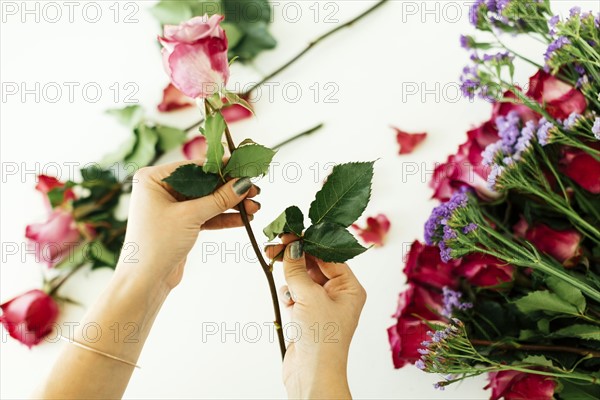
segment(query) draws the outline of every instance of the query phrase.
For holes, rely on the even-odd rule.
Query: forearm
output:
[[[155,319],[169,291],[163,283],[151,280],[134,272],[142,269],[132,265],[120,265],[107,288],[95,304],[88,312],[75,331],[72,340],[129,362],[136,363]],[[45,382],[33,396],[37,398],[101,398],[106,399],[121,398],[126,388],[134,368],[130,365],[65,342],[65,348]]]

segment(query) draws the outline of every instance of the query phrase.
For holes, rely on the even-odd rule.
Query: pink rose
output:
[[[409,282],[436,288],[440,290],[444,287],[456,288],[458,281],[457,276],[452,272],[458,262],[453,260],[450,264],[442,262],[438,246],[430,246],[423,244],[418,241],[414,241],[411,246],[405,265],[404,272]]]
[[[219,24],[225,17],[215,14],[210,17],[206,15],[193,18],[176,26],[172,25],[165,25],[163,35],[159,40],[163,47],[162,53],[164,66],[174,86],[186,95],[192,98],[204,98],[216,93],[225,86],[229,78],[229,67],[227,55],[228,45],[226,34]]]
[[[508,400],[550,400],[554,399],[554,391],[557,383],[551,378],[546,376],[535,374],[531,374],[515,371],[501,371],[499,372],[493,372],[489,374],[489,384],[484,388],[493,390],[489,400],[497,400],[501,399]]]
[[[40,290],[36,289],[27,292],[6,302],[0,306],[3,313],[0,317],[0,321],[12,337],[24,344],[30,348],[35,345],[41,342],[43,338],[50,333],[59,313],[58,306],[50,296]]]
[[[426,139],[428,133],[409,133],[401,130],[397,128],[393,128],[396,132],[397,137],[396,138],[398,143],[400,147],[399,153],[400,155],[412,153],[415,148],[422,142]]]
[[[456,270],[457,274],[466,278],[472,285],[480,287],[493,287],[513,280],[514,266],[508,264],[492,256],[479,253],[471,253],[461,259],[461,263]]]
[[[363,228],[354,223],[351,227],[356,230],[363,241],[368,244],[373,244],[376,246],[383,246],[386,237],[391,225],[389,219],[383,214],[379,214],[374,217],[368,217],[366,221],[367,226]]]
[[[395,325],[388,328],[388,339],[391,347],[393,363],[395,368],[400,368],[408,364],[412,364],[418,360],[422,356],[418,353],[418,349],[423,348],[422,342],[430,339],[427,333],[430,329],[426,323],[416,318],[400,318]]]
[[[586,190],[594,194],[600,194],[600,163],[590,155],[583,150],[567,147],[563,148],[563,155],[560,164],[560,171]],[[590,147],[600,150],[600,143],[588,143]]]
[[[587,107],[587,102],[583,94],[572,86],[541,70],[539,70],[535,75],[530,78],[527,96],[535,100],[543,106],[554,119],[566,119],[572,113],[583,114]]]
[[[26,237],[36,243],[36,248],[39,259],[44,259],[50,267],[59,262],[64,255],[68,253],[73,246],[80,241],[80,234],[73,216],[65,210],[61,209],[55,209],[50,215],[48,221],[42,224],[31,224],[26,227]]]

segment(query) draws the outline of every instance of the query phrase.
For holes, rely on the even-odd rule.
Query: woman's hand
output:
[[[228,182],[210,195],[195,200],[179,201],[178,197],[163,180],[179,167],[191,162],[185,161],[160,166],[143,168],[135,174],[132,194],[129,209],[129,216],[125,241],[116,272],[138,273],[148,279],[163,281],[171,289],[180,282],[187,255],[197,240],[200,230],[207,229],[220,229],[243,226],[239,212],[225,213],[242,202],[250,218],[260,209],[260,204],[250,199],[259,193],[259,189],[250,182],[249,177]],[[144,272],[136,270],[143,268]]]
[[[269,246],[266,250],[267,256],[274,258],[285,248],[283,265],[287,287],[282,288],[283,299],[291,312],[291,322],[298,325],[300,339],[289,345],[284,361],[283,370],[284,382],[290,398],[351,398],[346,375],[347,360],[350,344],[366,299],[366,292],[348,266],[344,264],[326,263],[303,253],[300,242],[292,235],[284,235],[282,245]]]

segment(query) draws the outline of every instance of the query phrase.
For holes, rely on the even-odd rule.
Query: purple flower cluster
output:
[[[526,123],[525,127],[521,130],[521,134],[516,143],[514,149],[515,150],[512,158],[517,161],[521,159],[522,155],[527,149],[531,147],[531,140],[535,137],[537,130],[537,123],[531,120]]]
[[[443,308],[441,312],[443,316],[449,318],[452,316],[452,312],[456,309],[459,310],[464,311],[473,307],[473,303],[463,302],[461,301],[462,293],[453,290],[447,287],[443,287]]]
[[[488,187],[492,190],[496,190],[495,189],[497,178],[501,176],[505,169],[504,167],[497,164],[494,164],[492,167],[490,172],[487,178]]]
[[[567,37],[563,36],[560,36],[554,40],[548,47],[545,53],[544,57],[547,63],[550,59],[551,59],[556,51],[567,45],[571,44],[571,42]]]
[[[594,135],[596,139],[600,140],[600,117],[596,117],[592,128],[592,132]]]
[[[462,48],[466,50],[470,50],[472,48],[473,44],[473,39],[471,36],[465,35],[461,35],[460,38],[460,44]]]
[[[461,86],[461,90],[464,96],[472,100],[481,87],[481,82],[479,78],[477,66],[473,65],[471,66],[466,66],[463,68],[463,72],[460,78]]]
[[[560,21],[560,17],[559,15],[555,15],[548,21],[549,29],[549,33],[551,36],[555,36],[557,34],[557,30],[556,29],[557,25]]]
[[[563,125],[566,129],[570,129],[571,128],[576,124],[577,120],[581,118],[582,117],[581,114],[579,114],[575,112],[574,112],[570,114],[568,118],[564,120]]]
[[[482,153],[482,164],[485,166],[489,166],[493,165],[497,154],[502,150],[503,145],[502,140],[489,144]]]
[[[498,130],[498,134],[501,140],[502,149],[505,153],[510,154],[513,152],[513,148],[520,134],[520,125],[521,121],[519,116],[516,111],[511,111],[505,116],[500,116],[496,118],[496,125]]]
[[[477,27],[477,26],[479,22],[479,14],[481,7],[486,5],[484,0],[475,0],[475,1],[471,6],[469,12],[469,18],[470,22],[473,26]]]
[[[549,135],[549,131],[555,126],[550,122],[545,119],[546,118],[541,118],[538,123],[537,138],[541,146],[544,146],[548,144]]]

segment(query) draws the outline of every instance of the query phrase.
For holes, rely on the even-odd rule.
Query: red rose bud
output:
[[[515,371],[502,371],[498,372],[493,372],[489,374],[489,379],[490,383],[484,389],[491,389],[492,392],[490,400],[497,400],[501,399],[510,400],[550,400],[554,399],[554,393],[556,386],[556,382],[551,378],[546,376],[535,374],[531,374]]]
[[[563,148],[563,155],[559,164],[561,172],[571,179],[584,189],[594,194],[600,194],[600,162],[583,150],[567,147]],[[588,145],[596,150],[600,150],[600,143],[594,143]]]
[[[412,153],[415,148],[422,142],[426,139],[428,133],[409,133],[393,127],[397,134],[397,141],[400,147],[399,154],[408,154]]]
[[[54,300],[48,295],[40,290],[36,289],[27,292],[1,305],[0,306],[3,313],[0,317],[0,321],[12,337],[24,344],[30,348],[39,343],[51,332],[59,313],[58,307]]]
[[[161,102],[157,107],[160,112],[169,112],[178,110],[186,108],[195,104],[192,99],[184,94],[176,88],[173,84],[169,83],[163,91],[163,98]]]
[[[225,18],[218,14],[195,17],[178,25],[164,25],[163,36],[158,38],[162,45],[163,63],[166,71],[170,77],[174,86],[186,95],[194,99],[199,98],[206,98],[222,89],[226,85],[230,74],[227,54],[228,44],[226,35],[219,23]]]
[[[389,219],[383,214],[379,214],[374,217],[368,217],[366,221],[367,226],[363,228],[354,223],[351,227],[356,230],[363,241],[368,244],[373,244],[376,246],[383,246],[386,237],[391,225]]]
[[[542,104],[551,116],[556,119],[567,119],[572,113],[583,114],[587,107],[587,102],[583,94],[572,86],[541,70],[539,70],[535,75],[530,78],[527,96]]]
[[[404,272],[407,278],[408,282],[434,287],[440,290],[444,287],[456,288],[458,284],[458,280],[453,271],[458,262],[454,260],[450,263],[445,263],[441,261],[439,246],[430,246],[423,244],[418,241],[414,241],[407,256]]]
[[[199,136],[190,140],[183,145],[182,151],[186,159],[193,160],[204,159],[206,156],[207,147],[206,140],[204,136]]]
[[[508,264],[492,256],[479,253],[472,253],[462,258],[460,265],[456,270],[457,274],[466,278],[470,284],[480,287],[494,287],[513,280],[514,266]]]
[[[582,250],[580,246],[582,239],[582,235],[574,229],[556,230],[542,223],[537,223],[530,227],[523,218],[514,226],[513,230],[518,237],[522,237],[533,244],[538,250],[549,255],[557,260],[564,266],[568,268],[576,266],[580,259],[582,254]]]
[[[51,213],[47,222],[40,224],[32,224],[27,226],[25,236],[36,244],[36,248],[38,259],[46,261],[50,267],[58,263],[80,240],[81,236],[73,216],[68,212],[62,209],[56,209]]]

